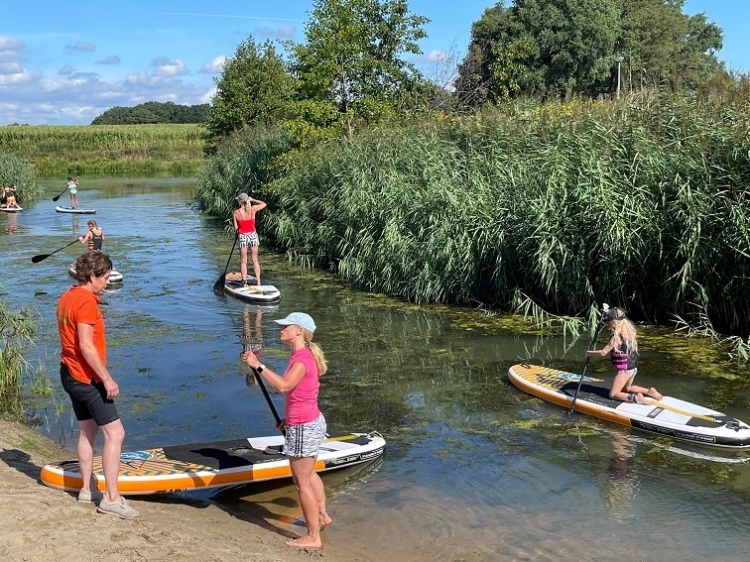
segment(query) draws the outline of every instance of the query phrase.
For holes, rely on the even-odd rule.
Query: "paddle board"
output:
[[[636,404],[609,399],[611,382],[584,376],[574,407],[576,411],[602,419],[661,435],[699,444],[737,449],[750,448],[750,427],[745,423],[720,412],[686,401],[667,396],[650,404]],[[539,366],[516,364],[509,369],[509,380],[518,388],[541,399],[569,408],[579,382],[580,375]]]
[[[281,294],[279,290],[273,285],[255,285],[255,277],[249,276],[247,279],[247,286],[243,283],[239,272],[226,273],[224,288],[225,293],[239,299],[260,304],[265,303],[274,303],[280,300]]]
[[[97,209],[75,208],[68,206],[56,206],[55,209],[58,212],[64,213],[87,214],[95,214]]]
[[[23,211],[23,208],[19,206],[14,206],[10,207],[3,205],[1,206],[0,207],[0,211],[8,213],[14,213]]]
[[[124,279],[123,275],[119,272],[113,269],[110,274],[109,281],[107,285],[108,287],[113,284],[122,283]],[[76,277],[76,272],[75,261],[69,265],[68,271],[71,276]]]
[[[142,495],[164,492],[223,487],[291,477],[291,472],[288,460],[280,450],[283,445],[283,435],[171,446],[121,453],[118,480],[119,491],[124,495]],[[381,458],[385,454],[386,442],[378,432],[331,435],[324,441],[314,467],[317,473],[352,466]],[[40,479],[46,486],[74,492],[81,488],[82,482],[78,460],[48,463],[41,470]],[[100,457],[95,457],[93,463],[94,476],[97,480],[99,489],[104,490],[104,479]]]

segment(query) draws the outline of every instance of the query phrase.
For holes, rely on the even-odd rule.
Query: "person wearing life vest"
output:
[[[87,223],[89,230],[84,236],[79,237],[80,244],[88,244],[89,251],[101,251],[104,239],[103,231],[97,224],[96,220],[89,220]]]
[[[659,400],[663,397],[654,387],[648,388],[635,385],[634,380],[637,373],[638,344],[635,325],[627,317],[624,309],[615,307],[609,313],[609,325],[612,335],[605,347],[599,350],[590,350],[585,353],[590,357],[604,357],[609,353],[613,368],[616,372],[610,392],[609,397],[614,400],[645,404],[651,403],[649,398]]]

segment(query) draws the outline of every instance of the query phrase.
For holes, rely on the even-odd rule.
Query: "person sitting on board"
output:
[[[277,391],[285,393],[286,399],[284,417],[279,424],[279,429],[285,434],[284,453],[289,461],[308,531],[306,535],[286,542],[287,546],[321,548],[320,530],[332,521],[326,510],[326,500],[324,484],[314,469],[317,456],[326,434],[326,421],[318,406],[318,393],[320,385],[320,377],[327,371],[327,364],[323,353],[319,346],[311,341],[316,327],[312,318],[306,313],[294,312],[281,320],[274,321],[281,326],[280,341],[290,346],[291,355],[284,374],[280,375],[263,365],[253,351],[247,350],[242,353],[242,359]]]
[[[615,307],[609,313],[609,327],[612,332],[612,336],[606,346],[600,350],[590,350],[585,353],[590,357],[603,357],[609,354],[616,373],[609,395],[611,399],[620,401],[644,404],[652,403],[648,398],[659,400],[663,397],[654,387],[649,388],[633,385],[637,370],[637,363],[638,351],[636,327],[626,316],[626,310]]]
[[[15,185],[11,185],[6,183],[3,187],[3,192],[5,207],[8,208],[17,208],[18,206],[16,199],[17,190]]]
[[[89,251],[101,251],[104,239],[103,231],[97,224],[96,220],[89,220],[87,223],[89,230],[84,236],[78,237],[82,245],[88,243],[88,247]]]
[[[247,257],[248,247],[250,247],[256,284],[259,288],[261,284],[261,268],[258,260],[259,240],[255,225],[256,213],[266,207],[266,203],[250,197],[245,193],[240,193],[237,200],[240,207],[233,212],[233,220],[235,231],[238,235],[240,251],[240,270],[242,283],[247,287]]]
[[[67,179],[67,187],[69,191],[71,206],[74,210],[78,208],[77,190],[78,186],[78,178],[74,179],[70,175]]]

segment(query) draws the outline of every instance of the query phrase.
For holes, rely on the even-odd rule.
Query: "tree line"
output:
[[[350,134],[356,127],[422,114],[426,111],[471,112],[483,106],[521,98],[548,100],[611,95],[619,78],[623,92],[647,89],[696,90],[708,85],[734,80],[715,55],[722,48],[722,30],[702,14],[690,16],[683,13],[684,0],[515,0],[490,6],[473,25],[467,52],[448,82],[440,83],[423,75],[407,57],[422,54],[417,42],[426,36],[427,18],[411,13],[406,0],[314,0],[304,43],[257,41],[251,36],[241,43],[222,71],[206,125],[210,145],[246,126],[279,125],[298,139],[301,146],[309,146],[327,138]]]
[[[109,109],[93,120],[91,125],[118,125],[141,124],[192,124],[205,122],[209,115],[209,104],[203,104],[190,106],[176,104],[172,102],[161,103],[152,101],[129,107],[116,106]]]

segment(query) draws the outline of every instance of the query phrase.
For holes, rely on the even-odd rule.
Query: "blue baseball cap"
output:
[[[275,320],[276,323],[283,326],[292,325],[296,325],[309,331],[314,334],[316,326],[314,321],[310,315],[300,312],[294,312],[289,314],[286,318],[279,320]]]

